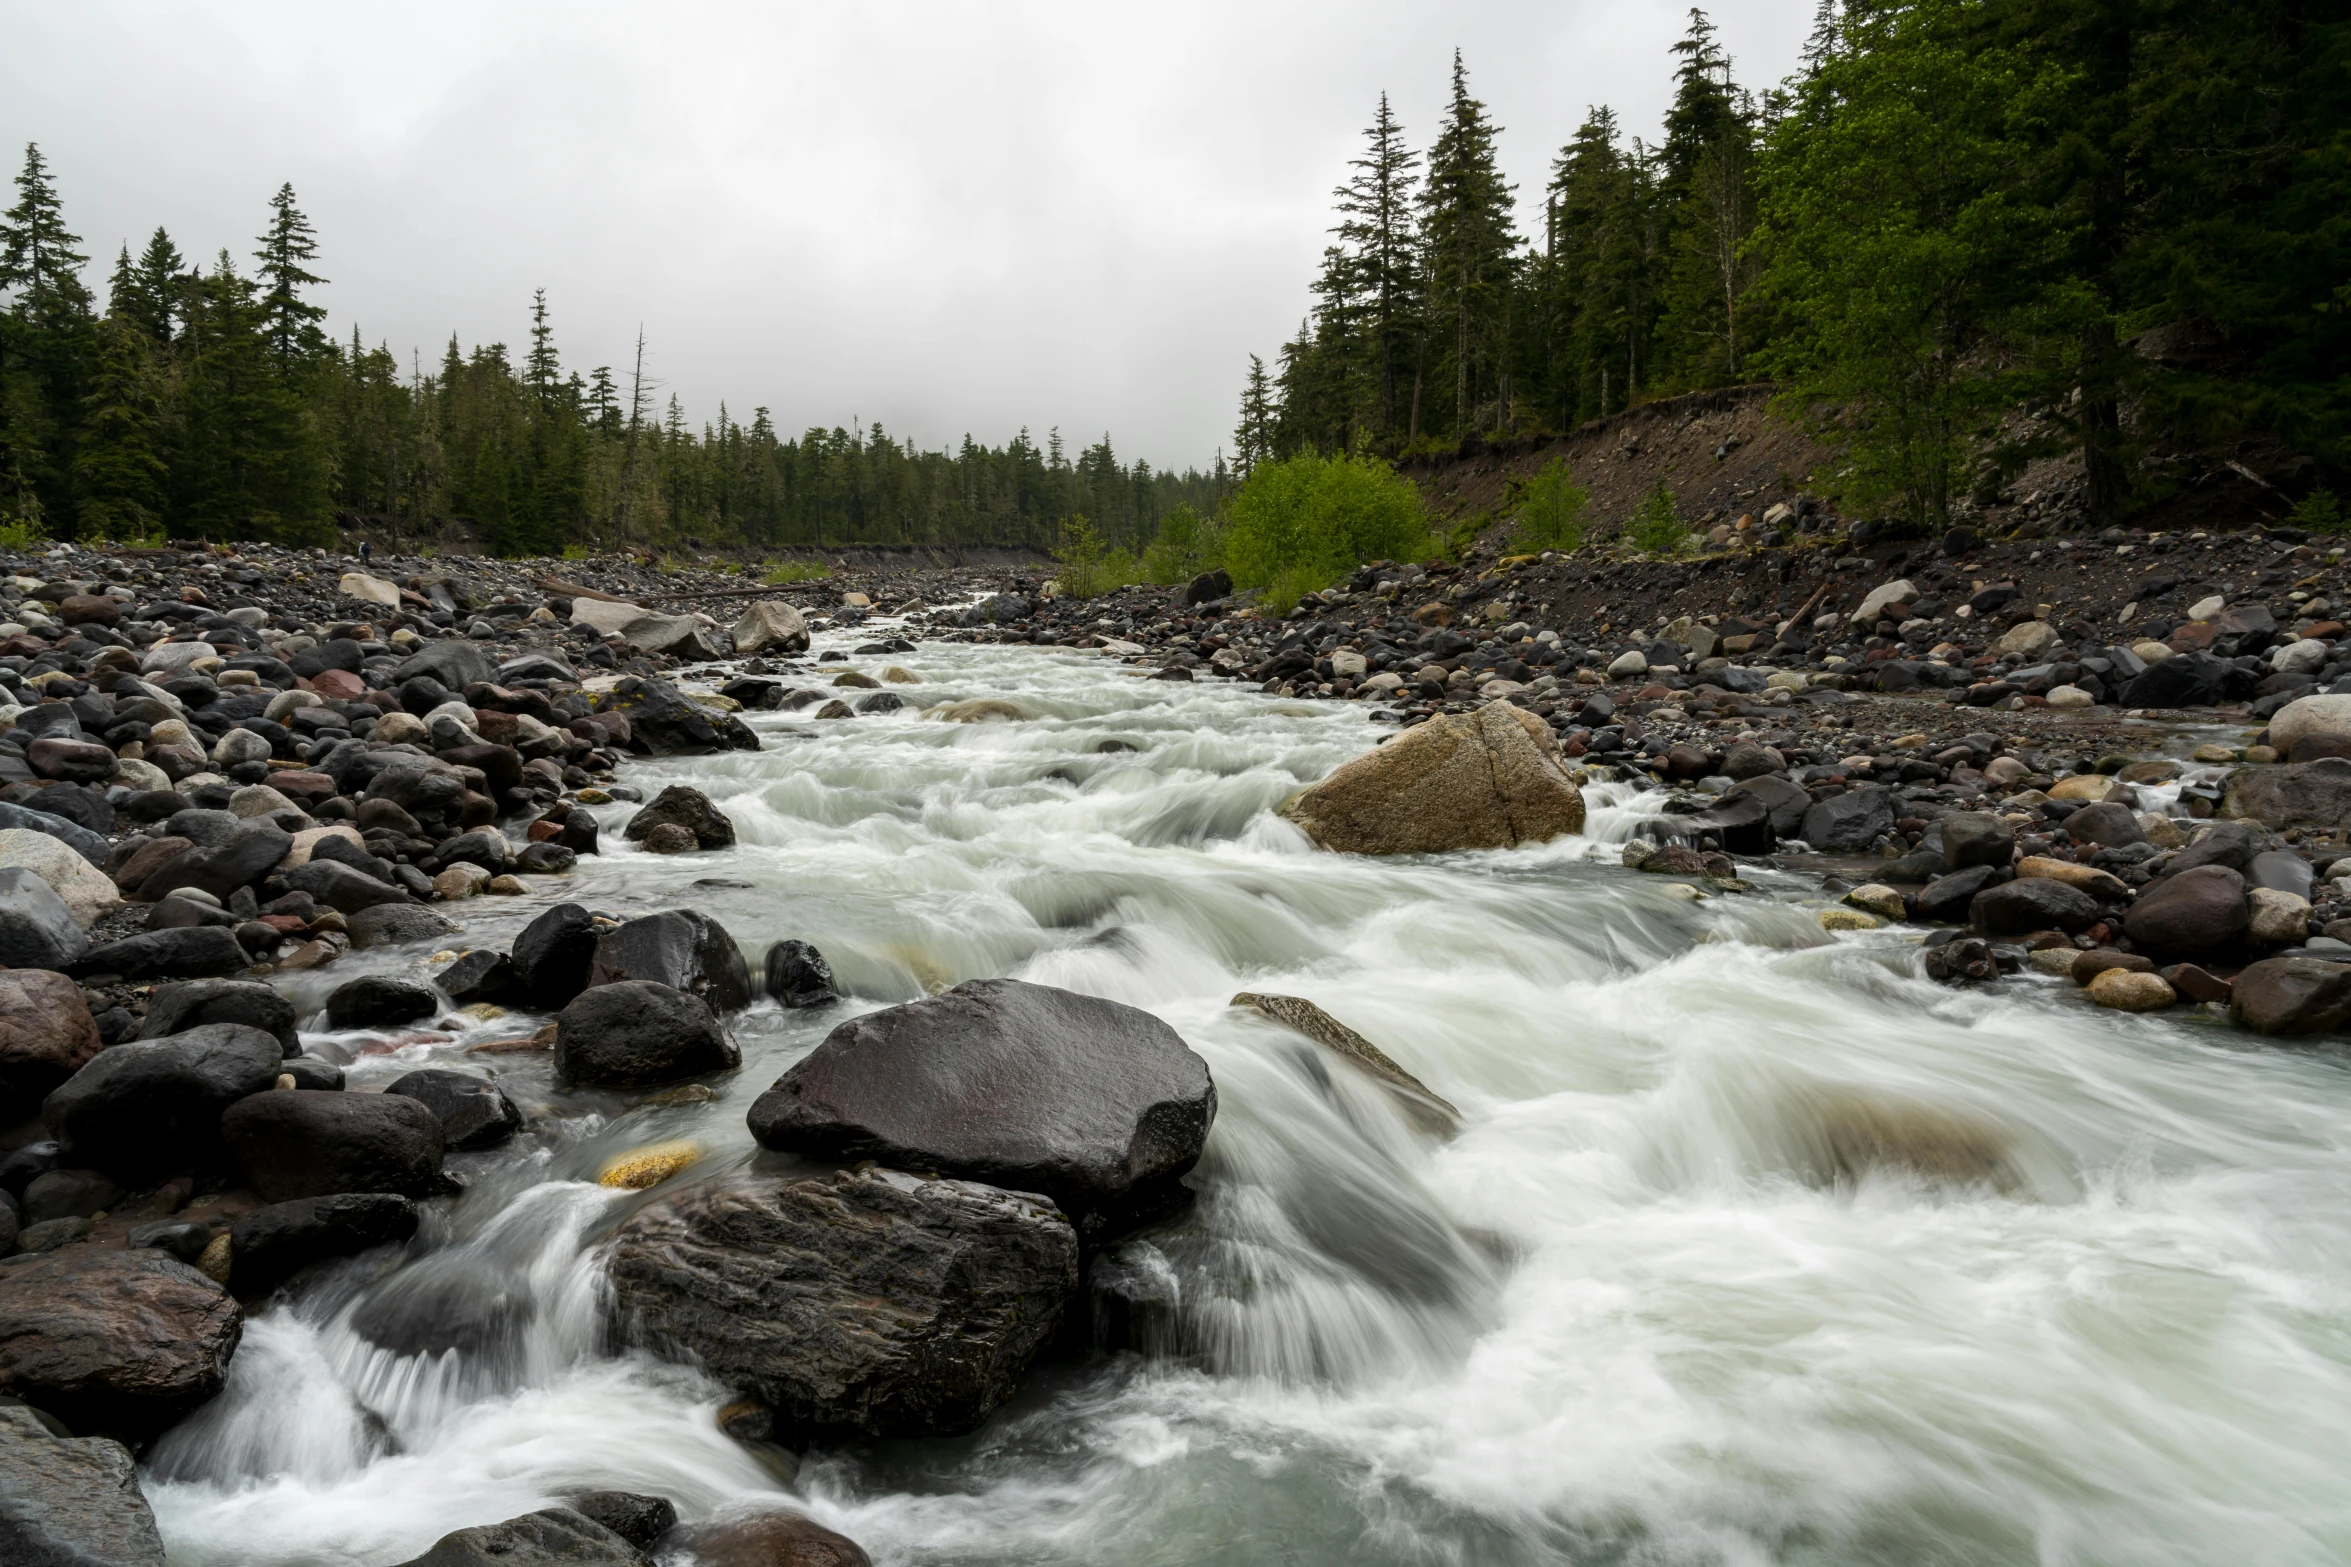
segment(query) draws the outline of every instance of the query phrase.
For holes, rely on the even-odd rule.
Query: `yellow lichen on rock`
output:
[[[689,1141],[673,1141],[649,1145],[618,1156],[605,1164],[598,1176],[598,1184],[610,1188],[632,1190],[645,1190],[675,1175],[701,1157],[702,1150],[699,1144]]]

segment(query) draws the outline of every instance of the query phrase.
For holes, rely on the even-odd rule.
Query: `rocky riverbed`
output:
[[[1169,689],[1212,682],[1272,713],[1312,709],[1365,728],[1244,812],[1347,858],[1592,846],[1673,903],[1798,902],[1816,940],[1881,940],[1915,926],[1914,972],[1987,996],[2061,976],[2102,1010],[2190,1014],[2289,1042],[2323,1041],[2351,1016],[2351,694],[2336,694],[2340,552],[2274,537],[2044,546],[2146,597],[2105,611],[2044,599],[2020,562],[1964,539],[1919,561],[1767,549],[1678,564],[1473,553],[1462,567],[1378,563],[1280,618],[1214,580],[1072,603],[1014,568],[917,565],[770,587],[632,561],[357,561],[269,550],[48,554],[0,563],[0,1242],[0,1475],[0,1532],[98,1560],[160,1560],[132,1456],[188,1473],[249,1328],[402,1257],[449,1258],[448,1212],[513,1179],[512,1152],[547,1134],[537,1087],[605,1108],[711,1105],[745,1068],[747,1018],[796,1018],[804,1050],[734,1115],[759,1159],[683,1182],[702,1145],[648,1140],[579,1171],[608,1191],[647,1193],[595,1241],[619,1341],[697,1366],[731,1392],[713,1427],[751,1452],[972,1432],[1068,1355],[1150,1347],[1165,1285],[1124,1241],[1186,1210],[1220,1104],[1209,1063],[1153,1011],[981,962],[891,971],[841,925],[760,940],[726,917],[725,875],[669,884],[649,908],[566,896],[603,862],[727,865],[771,828],[769,808],[729,793],[727,768],[872,724],[986,738],[1046,720],[1066,697],[968,689],[917,668],[925,650],[1020,643]],[[723,1561],[863,1561],[859,1547],[795,1511],[678,1509],[661,1493],[572,1487],[547,1511],[477,1519],[417,1560],[638,1561],[649,1548]],[[1308,1000],[1237,995],[1331,1071],[1354,1072],[1421,1136],[1460,1125],[1450,1099]],[[389,1355],[472,1352],[420,1262],[359,1299],[348,1331]],[[1836,1159],[1870,1166],[1882,1129],[1831,1136]],[[2157,592],[2137,553],[2194,563]],[[1150,742],[1106,734],[1089,754],[1104,766]]]

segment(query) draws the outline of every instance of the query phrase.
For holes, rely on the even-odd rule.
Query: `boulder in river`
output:
[[[272,1202],[352,1192],[393,1192],[412,1197],[430,1195],[438,1186],[443,1143],[440,1125],[430,1109],[415,1099],[390,1094],[275,1088],[252,1094],[230,1106],[220,1119],[220,1137],[253,1189]]]
[[[2196,957],[2233,948],[2243,943],[2249,924],[2245,880],[2239,872],[2222,864],[2206,864],[2173,874],[2146,889],[2125,914],[2124,929],[2132,942],[2147,953],[2167,957]]]
[[[589,912],[579,903],[562,903],[535,917],[515,939],[510,956],[517,999],[523,1004],[545,1009],[561,1008],[585,989],[598,941],[598,930]]]
[[[839,999],[832,970],[820,951],[811,944],[796,940],[781,940],[771,946],[764,960],[764,984],[766,992],[786,1008],[801,1009],[829,1004]]]
[[[1975,929],[1990,937],[2016,936],[2047,929],[2079,931],[2097,922],[2101,915],[2099,903],[2087,893],[2058,880],[2041,877],[2020,877],[2013,881],[1984,888],[1973,897],[1968,914]]]
[[[277,1038],[286,1056],[300,1053],[294,1004],[267,982],[220,979],[199,979],[158,985],[150,995],[147,1012],[137,1036],[141,1039],[156,1039],[207,1024],[233,1023],[263,1030]]]
[[[557,1020],[553,1065],[558,1079],[582,1087],[649,1087],[740,1066],[740,1052],[702,998],[653,981],[625,980],[592,987],[566,1005]]]
[[[282,1048],[276,1036],[238,1023],[213,1023],[161,1038],[120,1044],[101,1051],[47,1097],[41,1113],[66,1162],[132,1179],[194,1171],[218,1160],[220,1117],[234,1103],[273,1085],[281,1069]]]
[[[598,711],[619,713],[628,719],[632,749],[650,756],[703,755],[730,749],[759,750],[758,737],[738,717],[691,701],[667,681],[626,675],[599,704]]]
[[[2242,768],[2229,777],[2222,808],[2225,817],[2254,819],[2271,828],[2302,827],[2340,828],[2351,825],[2351,758],[2328,757],[2310,762]]]
[[[50,1431],[30,1407],[0,1406],[0,1558],[18,1567],[164,1567],[164,1550],[151,1511],[137,1483],[135,1459],[122,1443],[103,1437],[66,1437]]]
[[[674,823],[689,832],[699,847],[706,850],[730,847],[737,841],[733,823],[702,791],[683,785],[668,785],[629,820],[623,836],[631,842],[641,841],[657,826]]]
[[[649,981],[697,996],[718,1012],[738,1011],[749,1004],[753,994],[746,962],[736,941],[721,925],[697,910],[670,910],[629,920],[605,930],[595,944],[587,985],[597,987],[627,980]]]
[[[737,654],[745,656],[766,652],[795,653],[806,651],[810,640],[808,628],[795,607],[784,600],[761,600],[750,605],[732,628],[732,636]]]
[[[642,1549],[649,1551],[657,1540],[677,1524],[678,1514],[674,1503],[666,1497],[604,1489],[572,1497],[570,1505],[575,1510]]]
[[[698,1185],[643,1209],[620,1227],[608,1257],[620,1318],[647,1343],[693,1356],[714,1378],[763,1400],[793,1436],[851,1432],[880,1437],[950,1435],[972,1430],[1007,1399],[1056,1327],[1078,1283],[1078,1240],[1067,1220],[1038,1197],[960,1180],[924,1179],[892,1169],[864,1167],[816,1177],[744,1176]]]
[[[293,1199],[253,1210],[235,1217],[231,1225],[232,1280],[240,1295],[264,1294],[305,1266],[408,1240],[418,1226],[415,1205],[409,1197],[387,1192],[362,1192]]]
[[[1987,812],[1954,812],[1943,816],[1937,824],[1940,831],[1945,869],[1954,873],[1976,867],[2007,868],[2015,858],[2015,831],[2001,816]]]
[[[128,981],[218,977],[239,973],[250,965],[250,958],[227,925],[198,925],[154,929],[88,949],[70,968],[78,975],[113,975]]]
[[[1232,996],[1229,1005],[1248,1008],[1345,1058],[1388,1090],[1421,1129],[1447,1135],[1459,1129],[1459,1111],[1385,1054],[1376,1045],[1310,1001],[1293,996],[1244,992]]]
[[[1206,1064],[1165,1021],[1121,1003],[1013,979],[969,981],[945,993],[847,1020],[757,1099],[747,1117],[753,1135],[763,1146],[827,1159],[864,1159],[1047,1194],[1092,1238],[1134,1225],[1184,1202],[1181,1178],[1196,1162],[1215,1114],[1217,1096]]]
[[[1818,853],[1853,854],[1868,849],[1895,826],[1895,795],[1891,789],[1870,786],[1820,800],[1806,811],[1797,834]]]
[[[154,1434],[218,1393],[244,1324],[239,1306],[218,1283],[161,1251],[72,1246],[0,1268],[0,1387],[58,1416],[74,1430],[137,1440]]]
[[[2351,966],[2318,959],[2285,955],[2248,964],[2233,980],[2231,1014],[2240,1025],[2266,1035],[2305,1036],[2332,1033],[2351,1018]]]
[[[489,1079],[460,1071],[438,1068],[425,1068],[407,1073],[387,1086],[384,1093],[412,1098],[428,1107],[440,1124],[446,1149],[468,1151],[496,1146],[510,1139],[522,1124],[521,1114],[508,1096]]]
[[[1524,710],[1498,700],[1467,714],[1436,716],[1346,764],[1285,803],[1280,812],[1324,849],[1367,854],[1427,853],[1510,847],[1582,831],[1585,805],[1548,725]]]
[[[441,1537],[430,1550],[399,1567],[646,1567],[648,1558],[631,1542],[571,1508],[555,1507],[494,1524],[461,1529]]]
[[[428,1018],[439,1010],[440,996],[431,984],[385,975],[365,975],[338,986],[325,1000],[329,1027],[336,1029],[378,1028]]]
[[[691,1541],[700,1567],[871,1567],[870,1556],[853,1541],[796,1512],[772,1511],[724,1520],[696,1531]]]

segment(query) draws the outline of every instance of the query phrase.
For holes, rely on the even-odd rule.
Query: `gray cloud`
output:
[[[1074,442],[1110,430],[1122,454],[1195,465],[1226,441],[1246,354],[1268,354],[1297,324],[1329,220],[1327,198],[1384,88],[1420,147],[1430,138],[1456,44],[1501,126],[1503,158],[1531,212],[1553,156],[1593,102],[1613,102],[1629,132],[1655,137],[1686,4],[1628,0],[1469,4],[911,5],[184,6],[0,1],[0,141],[41,143],[102,279],[104,261],[161,222],[190,254],[249,253],[275,186],[290,179],[319,231],[335,324],[432,360],[446,340],[523,342],[530,290],[545,286],[567,365],[624,364],[642,320],[652,369],[699,420],[767,404],[784,430],[864,418],[931,445],[1059,424]],[[1715,16],[1745,82],[1765,85],[1793,67],[1812,0],[1740,0]]]

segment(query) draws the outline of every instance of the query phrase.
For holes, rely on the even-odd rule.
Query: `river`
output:
[[[1927,984],[1900,932],[1822,935],[1817,877],[1759,873],[1755,892],[1697,900],[1614,863],[1642,805],[1622,784],[1595,787],[1589,837],[1524,850],[1389,863],[1312,852],[1269,808],[1383,734],[1359,707],[1279,701],[1240,684],[1150,682],[1095,653],[932,644],[888,660],[919,674],[906,713],[830,723],[756,714],[764,751],[630,765],[627,783],[703,787],[738,824],[737,849],[662,859],[606,834],[565,895],[620,914],[699,906],[757,954],[786,936],[818,943],[852,1001],[822,1013],[757,1006],[734,1022],[746,1062],[713,1103],[557,1091],[542,1057],[463,1053],[538,1020],[496,1019],[376,1055],[363,1037],[305,1033],[363,1088],[435,1062],[490,1066],[532,1124],[507,1148],[451,1158],[470,1189],[433,1216],[398,1270],[361,1259],[250,1319],[224,1395],[160,1443],[143,1476],[175,1565],[403,1562],[449,1529],[501,1520],[597,1487],[664,1493],[690,1518],[765,1501],[803,1509],[891,1564],[2084,1564],[2337,1563],[2351,1556],[2351,1084],[2339,1055],[2267,1046],[2188,1012],[2157,1020],[2096,1011],[2063,982],[2012,978],[1994,995]],[[615,1152],[678,1137],[708,1150],[687,1180],[749,1162],[748,1103],[842,1017],[974,977],[1006,974],[1121,999],[1162,1015],[1210,1062],[1222,1103],[1188,1217],[1118,1254],[1173,1304],[1146,1319],[1145,1353],[1054,1363],[976,1436],[790,1455],[737,1444],[714,1427],[721,1388],[605,1342],[596,1245],[642,1197],[592,1184]],[[1305,995],[1366,1035],[1464,1113],[1449,1141],[1420,1134],[1381,1091],[1226,999],[1241,989]],[[354,955],[296,991],[306,1007],[359,971],[417,972],[415,949]],[[468,941],[503,943],[546,899],[467,903]],[[918,708],[978,698],[1020,703],[1026,722],[939,723]]]

